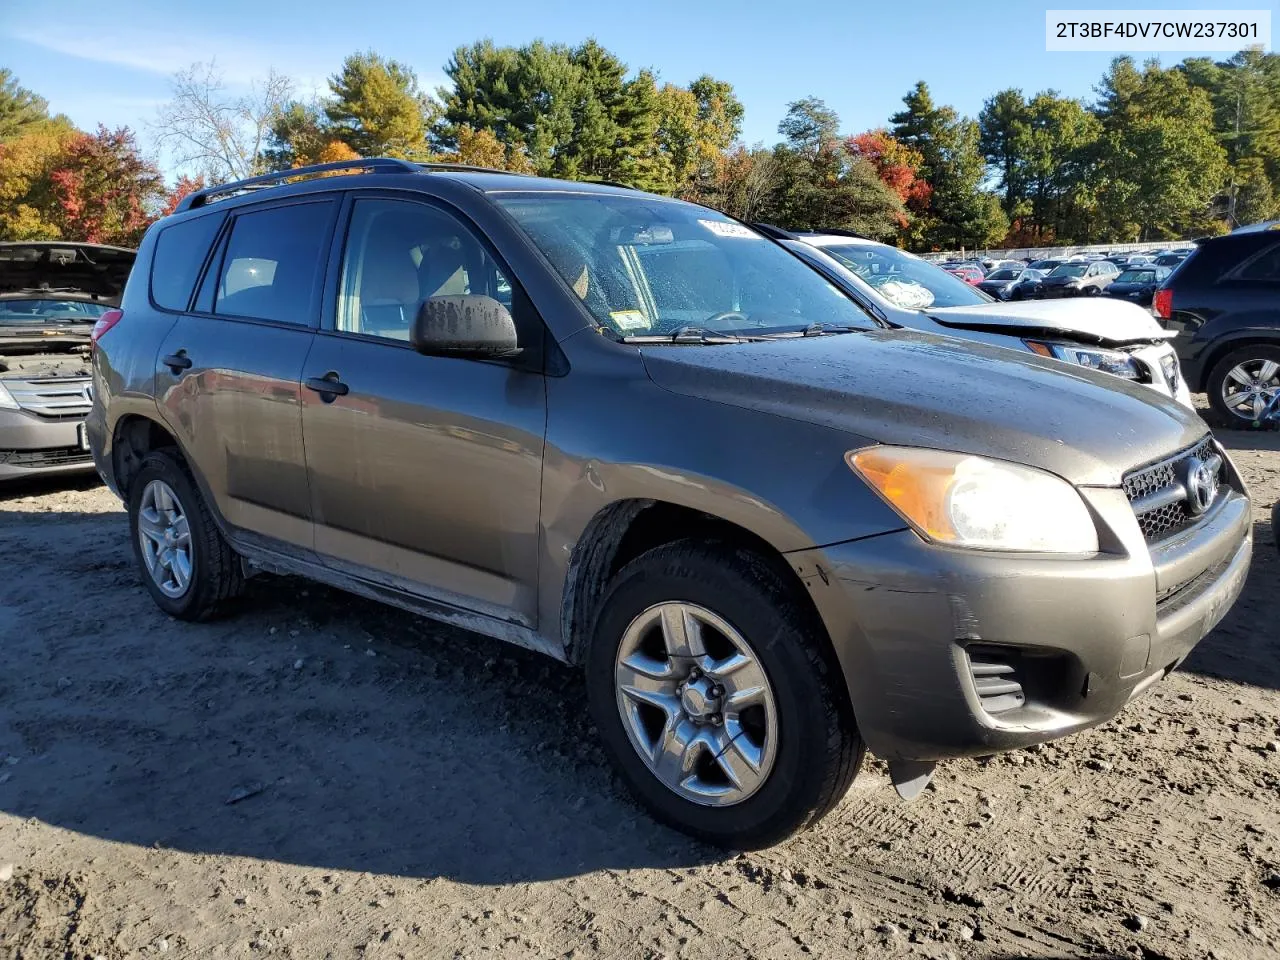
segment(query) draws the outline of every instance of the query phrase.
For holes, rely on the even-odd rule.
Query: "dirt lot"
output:
[[[1257,558],[1243,599],[1182,670],[1107,726],[1038,750],[942,767],[931,790],[911,806],[897,801],[881,764],[871,761],[843,804],[818,829],[770,851],[736,856],[703,847],[655,825],[623,795],[595,744],[579,675],[545,660],[303,582],[258,579],[243,614],[212,626],[180,626],[159,613],[137,582],[120,505],[101,487],[64,483],[7,491],[0,513],[0,941],[0,958],[243,957],[772,957],[812,956],[1262,958],[1280,954],[1280,569],[1265,508],[1280,495],[1280,437],[1224,433],[1255,491]]]

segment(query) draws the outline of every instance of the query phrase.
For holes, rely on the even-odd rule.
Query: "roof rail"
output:
[[[859,239],[868,240],[874,240],[872,238],[860,233],[846,229],[832,228],[825,228],[820,230],[810,231],[814,234],[821,234],[837,236],[842,236]]]
[[[389,158],[373,158],[332,162],[299,167],[214,186],[191,193],[178,204],[175,213],[201,207],[220,197],[280,185],[288,181],[316,176],[333,171],[350,170],[366,170],[370,172],[403,172],[416,173],[422,169],[420,165],[404,160]]]
[[[482,166],[448,162],[425,162],[413,164],[417,169],[426,171],[455,172],[468,172],[494,174],[503,174],[513,176],[529,176],[518,172]]]

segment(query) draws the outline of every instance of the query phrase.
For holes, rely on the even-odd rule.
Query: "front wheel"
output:
[[[182,620],[206,620],[220,613],[242,591],[243,581],[239,559],[221,535],[183,460],[165,450],[148,453],[129,485],[129,520],[135,557],[145,586],[158,606],[169,615]]]
[[[656,548],[628,564],[615,578],[604,599],[587,659],[588,699],[597,727],[623,778],[656,818],[704,841],[740,849],[768,846],[817,821],[841,799],[856,773],[864,754],[842,679],[819,622],[779,571],[759,555],[725,545],[682,541]]]

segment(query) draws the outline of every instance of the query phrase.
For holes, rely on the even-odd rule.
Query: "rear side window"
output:
[[[192,292],[210,248],[225,218],[225,214],[214,214],[178,222],[165,228],[158,235],[151,266],[150,285],[152,301],[160,308],[179,312],[187,310]]]
[[[1246,264],[1241,270],[1239,274],[1240,279],[1250,281],[1276,282],[1280,281],[1280,243],[1266,250]]]
[[[302,325],[314,324],[313,302],[316,283],[328,246],[328,230],[333,204],[331,200],[269,208],[241,214],[235,218],[222,261],[215,292],[214,313]]]

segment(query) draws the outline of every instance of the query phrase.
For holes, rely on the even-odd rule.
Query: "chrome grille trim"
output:
[[[1179,478],[1179,465],[1192,456],[1212,466],[1221,481],[1223,462],[1211,435],[1207,435],[1196,444],[1162,460],[1130,472],[1123,478],[1122,485],[1147,542],[1156,542],[1200,520],[1187,509],[1187,491]]]
[[[85,416],[92,406],[89,396],[91,378],[82,376],[70,377],[53,377],[24,380],[4,380],[4,385],[19,407],[40,416],[55,419],[65,419],[72,416]]]

